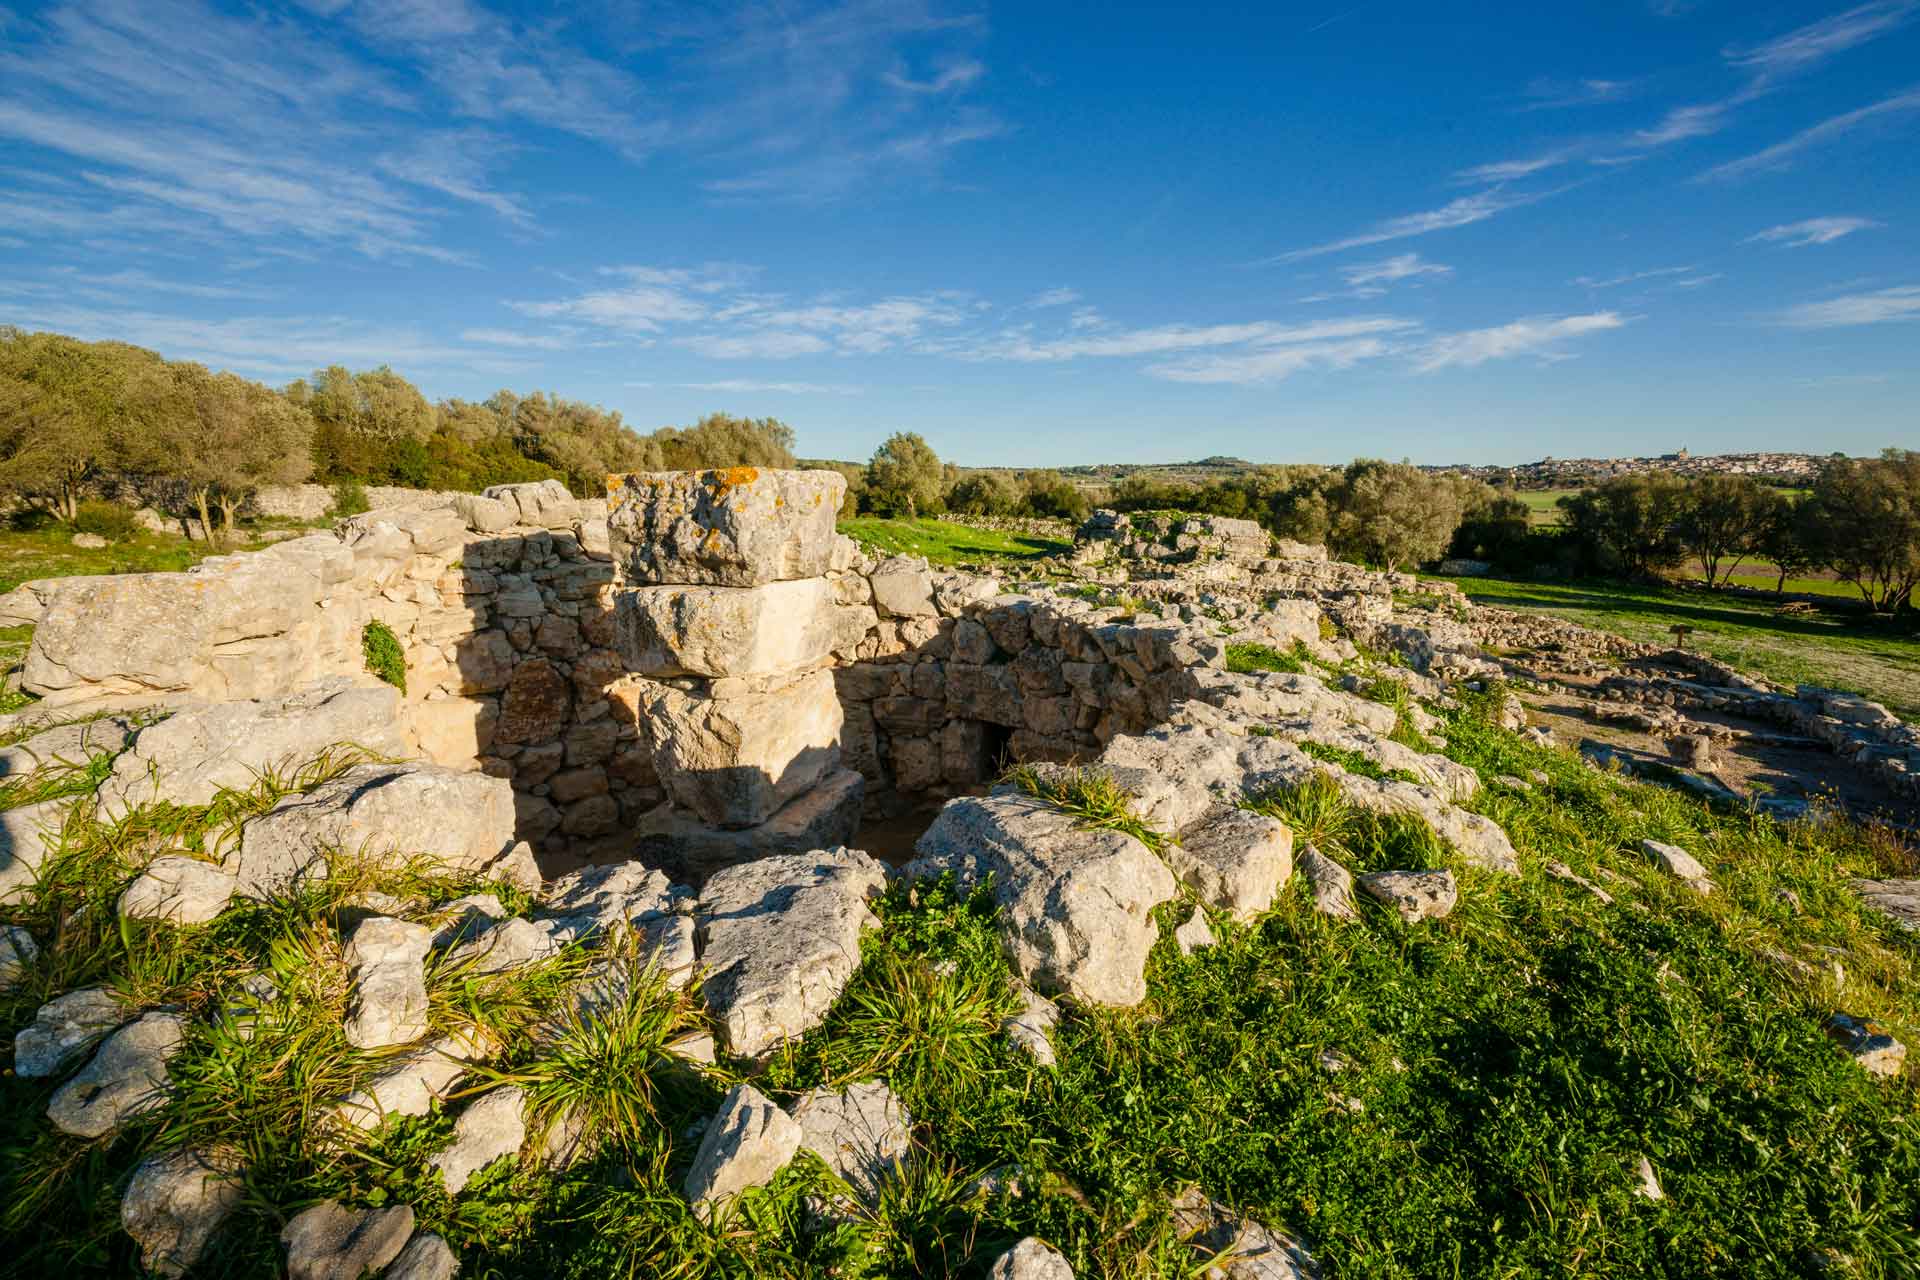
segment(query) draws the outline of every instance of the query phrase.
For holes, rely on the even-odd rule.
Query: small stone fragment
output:
[[[1649,1201],[1660,1201],[1666,1197],[1649,1159],[1643,1155],[1638,1158],[1635,1170],[1635,1182],[1634,1194]]]
[[[1195,907],[1189,919],[1174,930],[1173,936],[1182,956],[1189,955],[1196,950],[1214,946],[1215,939],[1207,923],[1203,909]]]
[[[1171,1204],[1174,1225],[1189,1238],[1190,1247],[1205,1258],[1220,1260],[1205,1273],[1226,1280],[1319,1280],[1318,1263],[1297,1239],[1241,1215],[1191,1187]]]
[[[33,1022],[15,1036],[14,1069],[16,1076],[31,1078],[52,1076],[99,1038],[128,1021],[135,1014],[120,997],[102,986],[72,991],[40,1007]]]
[[[882,1182],[899,1168],[909,1152],[911,1119],[903,1105],[884,1082],[865,1082],[837,1091],[823,1087],[807,1093],[795,1104],[791,1115],[802,1131],[801,1145],[812,1151],[868,1205],[877,1203]]]
[[[997,1259],[988,1274],[990,1280],[1073,1280],[1074,1274],[1065,1256],[1033,1237],[1026,1237]]]
[[[1603,904],[1610,905],[1614,900],[1611,894],[1592,881],[1578,874],[1565,864],[1555,861],[1546,862],[1544,869],[1549,876],[1581,887]]]
[[[18,984],[23,974],[38,959],[39,949],[31,934],[25,927],[9,925],[0,928],[0,992],[11,990]]]
[[[1642,843],[1642,850],[1666,874],[1682,882],[1702,896],[1709,896],[1713,890],[1713,884],[1704,866],[1684,850],[1677,846],[1646,838]]]
[[[164,1105],[168,1089],[167,1064],[184,1043],[187,1023],[183,1016],[167,1011],[149,1012],[108,1037],[85,1068],[54,1093],[47,1106],[48,1117],[63,1132],[85,1138],[98,1138],[117,1130],[125,1121]]]
[[[765,1184],[790,1162],[805,1137],[801,1125],[751,1085],[741,1083],[728,1093],[720,1110],[706,1130],[682,1189],[703,1221],[710,1218],[714,1210],[745,1189]]]
[[[425,1231],[416,1233],[381,1275],[381,1280],[452,1280],[459,1270],[458,1259],[444,1238],[437,1234]]]
[[[474,1174],[496,1160],[517,1154],[525,1140],[525,1094],[520,1088],[508,1086],[490,1091],[468,1105],[456,1120],[453,1143],[430,1159],[429,1164],[441,1171],[448,1194],[459,1195]]]
[[[1847,1051],[1856,1063],[1871,1074],[1891,1078],[1902,1072],[1907,1047],[1870,1020],[1857,1019],[1843,1013],[1834,1013],[1828,1021],[1827,1033]]]
[[[121,1202],[121,1223],[141,1249],[141,1264],[147,1271],[165,1276],[178,1276],[191,1269],[203,1254],[224,1221],[245,1195],[238,1162],[193,1149],[177,1149],[147,1157],[137,1168]]]
[[[508,913],[496,895],[490,893],[467,894],[442,905],[435,913],[450,917],[434,935],[432,946],[437,949],[456,945],[477,936],[491,924],[506,917]]]
[[[287,1249],[287,1272],[290,1280],[359,1280],[368,1272],[378,1274],[402,1252],[413,1230],[414,1214],[410,1206],[400,1205],[377,1209],[353,1210],[331,1200],[310,1207],[291,1219],[280,1236]]]
[[[1056,1054],[1051,1041],[1051,1034],[1061,1015],[1059,1006],[1016,979],[1015,992],[1023,1002],[1023,1010],[1003,1021],[1001,1029],[1015,1044],[1027,1052],[1041,1067],[1053,1067],[1056,1062]]]
[[[118,904],[119,914],[125,917],[157,920],[179,925],[197,925],[213,920],[224,910],[237,890],[235,877],[216,866],[186,855],[165,855],[154,859],[123,893]]]
[[[345,1031],[347,1042],[364,1050],[412,1042],[428,1031],[428,1001],[423,965],[434,935],[427,926],[383,917],[372,917],[356,927],[344,951],[352,989]]]
[[[1393,870],[1366,874],[1358,878],[1360,885],[1369,895],[1395,911],[1404,923],[1413,924],[1424,920],[1444,918],[1455,908],[1458,896],[1457,883],[1451,870],[1426,871]]]
[[[499,881],[529,894],[538,894],[542,886],[542,877],[532,849],[528,842],[520,841],[486,868],[485,875],[490,880]]]
[[[477,936],[451,949],[442,962],[442,970],[478,978],[528,966],[550,958],[560,952],[566,944],[556,935],[550,921],[546,928],[522,917],[510,917],[487,928]]]
[[[1316,912],[1341,920],[1357,920],[1359,916],[1352,896],[1353,876],[1342,866],[1308,845],[1299,859],[1299,868],[1310,886]]]

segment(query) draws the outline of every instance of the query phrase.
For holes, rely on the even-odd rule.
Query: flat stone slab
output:
[[[883,1182],[900,1168],[910,1150],[911,1120],[905,1107],[884,1082],[863,1082],[838,1091],[822,1087],[805,1094],[794,1104],[791,1115],[802,1131],[801,1145],[815,1153],[866,1205],[877,1203]]]
[[[410,1206],[398,1205],[375,1209],[351,1209],[329,1200],[306,1209],[288,1222],[280,1237],[287,1250],[287,1274],[291,1280],[359,1280],[369,1273],[378,1274],[399,1255],[413,1233],[414,1213]]]
[[[118,912],[123,917],[157,920],[178,925],[197,925],[213,920],[225,909],[237,890],[235,877],[217,866],[186,855],[164,855],[153,860],[119,897]]]
[[[115,993],[101,986],[66,993],[39,1008],[33,1022],[16,1034],[14,1044],[14,1074],[24,1078],[51,1077],[105,1035],[132,1019],[138,1012]]]
[[[1395,911],[1403,922],[1411,924],[1430,919],[1444,918],[1454,909],[1458,899],[1458,884],[1451,870],[1390,870],[1361,875],[1358,879],[1359,886],[1370,896]]]
[[[1871,880],[1864,879],[1851,881],[1851,886],[1860,896],[1866,905],[1883,914],[1905,929],[1920,931],[1920,879],[1893,879]]]
[[[655,678],[689,675],[710,677],[771,676],[816,667],[830,655],[837,635],[833,587],[824,578],[807,578],[747,588],[704,586],[639,587],[620,592],[615,599],[616,646],[632,672]]]
[[[425,925],[375,915],[358,923],[349,938],[343,953],[348,967],[349,1001],[344,1031],[347,1042],[363,1050],[412,1042],[428,1031],[428,997],[424,973],[425,958],[432,944],[433,931]]]
[[[333,1107],[328,1118],[342,1127],[366,1131],[376,1128],[387,1115],[414,1116],[425,1115],[434,1101],[445,1099],[470,1068],[493,1051],[493,1046],[471,1036],[448,1035],[395,1058],[365,1079],[361,1087]]]
[[[837,514],[847,483],[838,472],[735,467],[722,470],[640,473],[608,478],[608,535],[617,581],[632,585],[706,584],[742,587],[824,575],[832,566]]]
[[[167,1064],[184,1044],[187,1022],[183,1015],[164,1011],[149,1012],[108,1036],[86,1066],[55,1093],[47,1106],[48,1117],[61,1132],[93,1140],[114,1132],[130,1119],[163,1106],[168,1096]]]
[[[456,1121],[453,1142],[430,1159],[429,1164],[440,1171],[449,1195],[458,1195],[474,1175],[496,1160],[517,1154],[526,1140],[524,1090],[508,1086],[489,1091],[467,1105]]]
[[[1679,881],[1703,896],[1711,895],[1713,888],[1711,878],[1705,867],[1686,851],[1674,845],[1646,838],[1641,843],[1642,852],[1665,874]]]
[[[117,753],[124,747],[135,729],[134,721],[125,717],[111,715],[50,728],[14,745],[0,749],[0,779],[13,780],[33,775],[44,769],[84,767],[92,756]]]
[[[704,887],[698,920],[706,941],[700,960],[707,973],[702,990],[733,1054],[755,1059],[820,1024],[859,963],[861,931],[879,925],[867,904],[885,888],[886,868],[864,852],[845,848],[771,857],[718,871]]]

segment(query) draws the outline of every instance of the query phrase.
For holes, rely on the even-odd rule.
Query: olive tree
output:
[[[164,450],[165,472],[183,481],[210,542],[232,532],[239,507],[262,486],[301,483],[312,472],[308,447],[313,422],[302,407],[263,386],[229,373],[214,374],[198,364],[173,365],[175,388],[166,429],[153,435],[156,460]],[[216,506],[222,521],[217,528],[211,516]]]
[[[1910,604],[1916,585],[1920,585],[1920,452],[1890,449],[1877,459],[1836,459],[1824,467],[1809,498],[1808,532],[1819,556],[1843,580],[1854,584],[1871,609],[1892,611]]]
[[[1343,554],[1385,566],[1388,571],[1436,559],[1444,553],[1462,519],[1462,490],[1448,477],[1428,474],[1409,464],[1364,459],[1353,462],[1328,497],[1333,508],[1332,539]]]
[[[896,433],[888,438],[874,453],[867,469],[866,499],[877,514],[915,517],[922,513],[935,513],[941,509],[943,471],[939,457],[918,433]]]
[[[1724,586],[1745,556],[1757,552],[1778,494],[1749,476],[1708,474],[1686,482],[1682,512],[1676,526],[1677,535],[1701,566],[1707,587]]]

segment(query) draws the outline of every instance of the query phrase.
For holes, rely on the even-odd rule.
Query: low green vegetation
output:
[[[1860,906],[1847,879],[1915,872],[1914,855],[1885,831],[1833,820],[1784,826],[1606,775],[1492,726],[1497,688],[1446,715],[1447,753],[1481,773],[1545,777],[1528,792],[1485,790],[1473,805],[1511,833],[1525,872],[1512,878],[1474,870],[1419,821],[1359,809],[1325,776],[1246,800],[1355,870],[1451,868],[1461,883],[1452,915],[1409,927],[1365,900],[1353,924],[1321,917],[1297,874],[1268,913],[1246,925],[1209,912],[1217,944],[1183,957],[1166,934],[1192,903],[1164,906],[1142,1006],[1071,1009],[1053,1036],[1059,1064],[1040,1068],[1000,1032],[1016,1001],[989,886],[964,891],[948,880],[892,886],[856,973],[825,1024],[764,1063],[700,1068],[668,1047],[705,1022],[696,997],[672,989],[620,948],[591,1014],[567,1012],[588,958],[575,950],[521,973],[484,979],[441,962],[428,971],[434,1032],[487,1034],[507,1047],[454,1101],[511,1083],[530,1091],[536,1132],[578,1113],[598,1145],[581,1163],[499,1162],[451,1197],[428,1162],[453,1128],[442,1109],[340,1145],[322,1142],[325,1108],[379,1061],[345,1044],[341,908],[372,890],[431,905],[482,888],[523,912],[528,900],[504,887],[337,858],[329,880],[190,929],[119,921],[108,908],[145,858],[171,848],[213,857],[244,818],[352,763],[345,754],[192,809],[148,806],[111,825],[79,806],[37,894],[0,912],[42,939],[42,958],[0,1005],[9,1039],[48,997],[93,982],[194,1016],[167,1105],[93,1145],[50,1132],[43,1112],[54,1082],[0,1078],[0,1221],[14,1274],[122,1275],[134,1268],[117,1205],[127,1174],[146,1152],[188,1142],[234,1152],[249,1162],[247,1195],[202,1270],[227,1277],[276,1274],[279,1226],[298,1206],[331,1196],[357,1206],[406,1203],[463,1256],[463,1273],[506,1277],[977,1276],[1019,1236],[1044,1237],[1085,1277],[1193,1277],[1197,1262],[1169,1213],[1169,1198],[1189,1184],[1307,1242],[1331,1280],[1359,1277],[1900,1277],[1920,1269],[1920,1118],[1911,1083],[1869,1077],[1822,1033],[1834,1009],[1877,1018],[1906,1041],[1920,1034],[1914,979],[1920,941]],[[823,1221],[807,1205],[833,1188],[810,1154],[706,1224],[678,1195],[703,1120],[732,1081],[748,1078],[777,1098],[885,1078],[915,1118],[915,1150],[872,1207]],[[1012,779],[1089,823],[1162,842],[1103,773],[1020,769]],[[1717,890],[1704,898],[1660,875],[1636,850],[1646,836],[1681,844],[1710,868]],[[1614,904],[1543,870],[1552,860],[1608,887]],[[1635,1194],[1643,1157],[1665,1191],[1657,1202]],[[265,1001],[240,986],[264,971],[278,990]]]
[[[143,529],[104,548],[85,548],[72,545],[73,529],[47,520],[36,520],[14,521],[11,527],[0,523],[0,593],[29,580],[86,574],[129,573],[182,570],[217,551],[204,542],[192,542],[180,535],[154,533]]]
[[[1227,670],[1243,674],[1264,672],[1301,673],[1308,669],[1308,662],[1303,645],[1296,643],[1291,650],[1283,652],[1266,645],[1253,643],[1229,643],[1226,648],[1225,661]]]
[[[857,517],[840,521],[838,529],[879,555],[920,555],[939,565],[1031,560],[1068,550],[1068,543],[1035,536],[980,529],[953,522],[928,518]]]
[[[397,636],[387,624],[376,619],[367,623],[363,629],[362,642],[363,655],[367,671],[404,693],[406,689],[406,663],[404,650]]]
[[[1687,645],[1746,671],[1788,685],[1804,683],[1861,693],[1883,702],[1905,719],[1920,718],[1920,638],[1911,621],[1841,611],[1782,615],[1770,601],[1594,579],[1565,583],[1518,582],[1491,578],[1453,579],[1476,604],[1552,614],[1643,642],[1673,644],[1672,627],[1678,624],[1694,628]]]

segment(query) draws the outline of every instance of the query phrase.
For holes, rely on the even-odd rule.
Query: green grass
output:
[[[368,622],[363,629],[362,640],[363,657],[367,671],[404,693],[406,689],[406,668],[405,651],[392,629],[385,623],[377,619]]]
[[[1562,514],[1557,504],[1560,498],[1582,492],[1577,487],[1560,489],[1519,491],[1515,496],[1528,507],[1530,525],[1536,528],[1559,526]]]
[[[1908,622],[1843,612],[1777,617],[1772,603],[1726,595],[1593,580],[1570,583],[1543,583],[1453,578],[1475,603],[1551,614],[1639,641],[1672,644],[1671,628],[1678,623],[1694,628],[1688,645],[1748,672],[1788,685],[1806,683],[1861,693],[1881,701],[1906,719],[1920,718],[1920,640]]]
[[[64,526],[49,523],[37,528],[0,527],[0,592],[10,590],[24,581],[74,575],[171,571],[184,569],[219,551],[176,534],[157,534],[143,530],[131,539],[100,549],[84,549],[71,545],[72,531]]]
[[[234,1151],[248,1162],[247,1193],[203,1274],[275,1275],[279,1226],[303,1204],[334,1196],[354,1206],[405,1203],[462,1255],[462,1274],[505,1277],[982,1276],[1005,1247],[1033,1233],[1067,1254],[1077,1276],[1191,1280],[1202,1266],[1169,1215],[1169,1199],[1189,1184],[1307,1242],[1330,1280],[1417,1277],[1903,1277],[1920,1269],[1920,1114],[1911,1080],[1877,1081],[1854,1066],[1820,1029],[1833,1009],[1878,1019],[1907,1043],[1920,1043],[1919,939],[1864,909],[1845,886],[1850,876],[1915,874],[1920,860],[1886,831],[1835,820],[1785,826],[1600,773],[1492,725],[1496,688],[1444,716],[1448,755],[1482,774],[1547,775],[1531,792],[1484,792],[1473,804],[1510,833],[1526,871],[1512,878],[1475,870],[1418,820],[1359,809],[1324,775],[1244,802],[1284,818],[1296,835],[1356,870],[1447,866],[1460,878],[1460,904],[1447,919],[1409,926],[1364,899],[1358,923],[1327,921],[1296,876],[1267,913],[1245,925],[1210,912],[1218,944],[1183,958],[1167,935],[1191,902],[1159,907],[1145,1003],[1132,1009],[1070,1008],[1054,1036],[1058,1066],[1039,1068],[999,1030],[1017,1006],[990,883],[965,890],[948,878],[890,885],[851,981],[822,1025],[763,1063],[693,1068],[665,1048],[705,1019],[696,997],[672,990],[625,948],[607,955],[615,978],[589,1006],[577,999],[598,958],[575,950],[522,974],[481,978],[441,963],[428,970],[435,1031],[483,1028],[506,1047],[452,1105],[336,1147],[318,1142],[322,1110],[376,1063],[345,1044],[340,906],[373,888],[400,896],[417,916],[478,884],[423,869],[336,858],[332,877],[288,900],[237,907],[199,929],[123,923],[106,909],[143,860],[162,849],[217,850],[247,816],[343,767],[344,754],[190,810],[149,806],[110,826],[80,805],[37,897],[0,915],[32,929],[45,955],[0,1006],[8,1039],[49,995],[96,982],[189,1011],[195,1028],[170,1072],[179,1092],[164,1108],[98,1145],[52,1135],[42,1113],[54,1083],[0,1077],[0,1239],[11,1275],[125,1275],[134,1265],[117,1207],[126,1176],[146,1152],[182,1142]],[[912,1155],[875,1204],[823,1222],[807,1206],[838,1189],[810,1154],[706,1224],[678,1195],[698,1138],[690,1129],[743,1077],[777,1100],[878,1077],[889,1081],[914,1118]],[[571,1111],[590,1117],[591,1149],[572,1166],[500,1162],[451,1197],[429,1164],[465,1100],[510,1083],[534,1095],[536,1121]],[[1012,778],[1083,821],[1163,844],[1104,773],[1034,768]],[[1682,844],[1710,869],[1717,892],[1704,899],[1660,876],[1636,850],[1646,836]],[[244,1038],[230,1016],[243,980],[265,970],[278,988]],[[1550,858],[1608,886],[1614,905],[1542,872]],[[1650,1160],[1668,1196],[1656,1204],[1633,1195],[1635,1161]],[[987,1174],[1018,1181],[1018,1196],[981,1184]]]
[[[1071,543],[1033,536],[979,529],[948,521],[922,518],[914,520],[860,517],[840,521],[838,529],[880,555],[908,554],[925,557],[932,563],[944,565],[998,561],[1022,561],[1036,559],[1070,549]]]
[[[1249,674],[1258,672],[1301,673],[1308,669],[1304,646],[1297,642],[1290,651],[1282,652],[1265,645],[1245,643],[1229,643],[1226,648],[1226,669],[1235,673]]]

